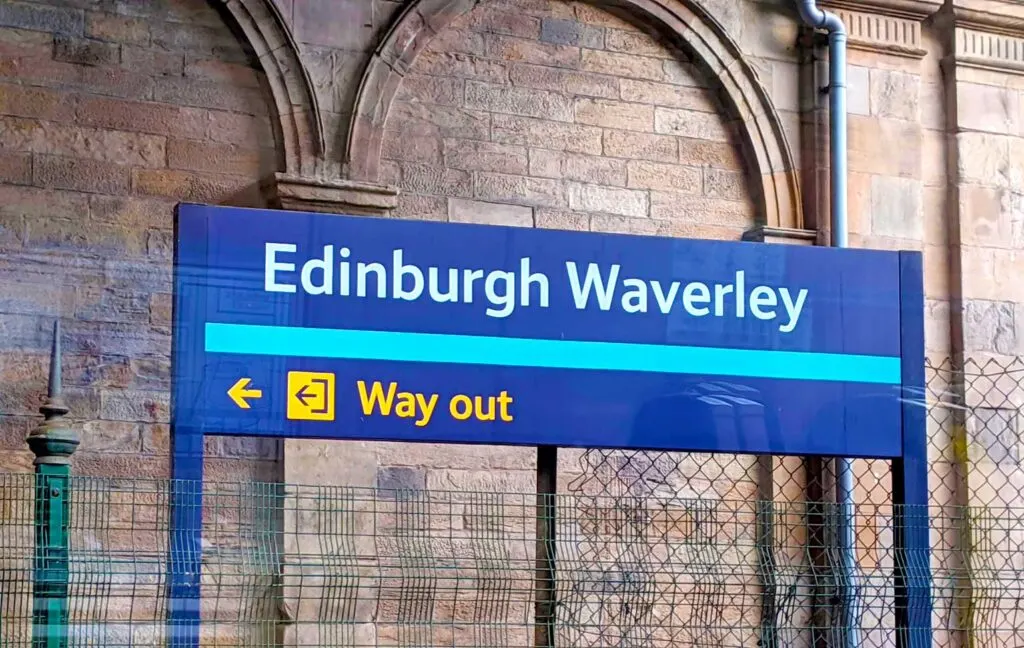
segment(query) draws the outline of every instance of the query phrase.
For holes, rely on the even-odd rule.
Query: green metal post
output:
[[[45,420],[28,435],[27,443],[35,455],[35,544],[33,578],[33,648],[66,648],[68,641],[69,523],[71,496],[70,471],[70,458],[79,444],[78,436],[65,419],[69,411],[63,400],[61,392],[61,359],[60,326],[58,320],[54,326],[54,336],[51,354],[48,396],[40,410]]]

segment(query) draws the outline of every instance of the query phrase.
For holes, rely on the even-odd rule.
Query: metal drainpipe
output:
[[[847,34],[844,24],[838,16],[820,9],[814,0],[797,0],[800,17],[808,26],[828,32],[829,82],[827,89],[829,94],[831,243],[833,247],[844,248],[848,246],[847,193],[847,101],[846,66]],[[836,492],[838,520],[837,530],[841,570],[840,597],[841,612],[840,631],[844,648],[857,648],[859,644],[858,586],[856,581],[854,547],[854,483],[852,460],[839,458],[836,462],[837,473]]]

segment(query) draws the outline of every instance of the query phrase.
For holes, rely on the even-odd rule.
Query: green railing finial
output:
[[[36,455],[35,464],[67,465],[80,442],[79,436],[64,418],[70,412],[62,397],[62,381],[61,334],[59,318],[54,324],[54,334],[51,353],[48,392],[46,400],[40,408],[44,418],[43,422],[30,432],[26,440],[32,452]]]

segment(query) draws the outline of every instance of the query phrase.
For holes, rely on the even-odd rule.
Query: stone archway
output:
[[[625,10],[648,21],[672,41],[684,44],[717,82],[720,96],[739,122],[742,141],[754,177],[761,177],[761,185],[755,193],[761,199],[760,210],[768,228],[796,230],[804,227],[795,163],[779,117],[767,93],[757,80],[755,71],[744,59],[737,45],[710,14],[693,0],[618,0],[606,8]],[[379,176],[384,127],[394,98],[410,67],[432,38],[444,30],[452,21],[477,5],[480,0],[413,0],[402,12],[373,54],[360,83],[348,136],[345,159],[349,177],[357,181],[374,183]]]
[[[273,0],[228,0],[223,4],[244,34],[257,56],[268,82],[276,110],[278,134],[284,155],[284,173],[291,176],[312,177],[317,175],[324,156],[325,146],[323,121],[308,72],[303,64],[295,41]]]

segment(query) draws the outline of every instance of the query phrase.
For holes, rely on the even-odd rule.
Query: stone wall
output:
[[[173,205],[180,200],[550,228],[808,244],[828,241],[828,148],[823,51],[804,38],[790,2],[781,0],[624,0],[612,4],[550,0],[10,0],[0,5],[0,473],[29,473],[32,460],[23,441],[43,395],[50,325],[59,316],[66,332],[65,385],[84,442],[73,464],[80,475],[162,477],[167,476],[171,227]],[[837,0],[831,3],[849,27],[850,242],[853,246],[924,251],[927,351],[936,366],[936,396],[968,403],[968,414],[950,408],[930,418],[933,503],[1020,505],[1018,413],[1024,397],[1013,367],[1022,353],[1022,178],[1024,9],[1000,0]],[[207,441],[208,477],[227,481],[257,479],[385,489],[530,492],[536,468],[532,450],[351,443],[216,441]],[[560,489],[588,473],[587,487],[625,493],[637,470],[672,464],[653,495],[745,499],[770,483],[781,502],[805,497],[806,473],[799,461],[764,463],[690,456],[644,459],[649,464],[563,452]],[[886,464],[857,462],[860,501],[883,505],[890,487]],[[887,524],[882,514],[858,521],[862,560],[872,566],[883,552],[878,529]],[[960,385],[948,370],[969,364],[1003,376]],[[937,564],[956,568],[957,539],[938,535]],[[787,538],[805,538],[796,515]],[[474,534],[447,526],[438,532]]]
[[[173,207],[177,201],[259,205],[258,181],[277,168],[277,152],[263,76],[249,48],[235,36],[220,14],[204,2],[185,0],[162,2],[7,2],[0,11],[0,471],[31,472],[31,458],[23,438],[36,421],[44,389],[53,318],[61,318],[64,326],[66,394],[74,419],[80,422],[83,442],[74,462],[76,474],[145,477],[168,476],[168,419]],[[227,479],[274,476],[275,447],[265,444],[213,441],[209,474]]]

